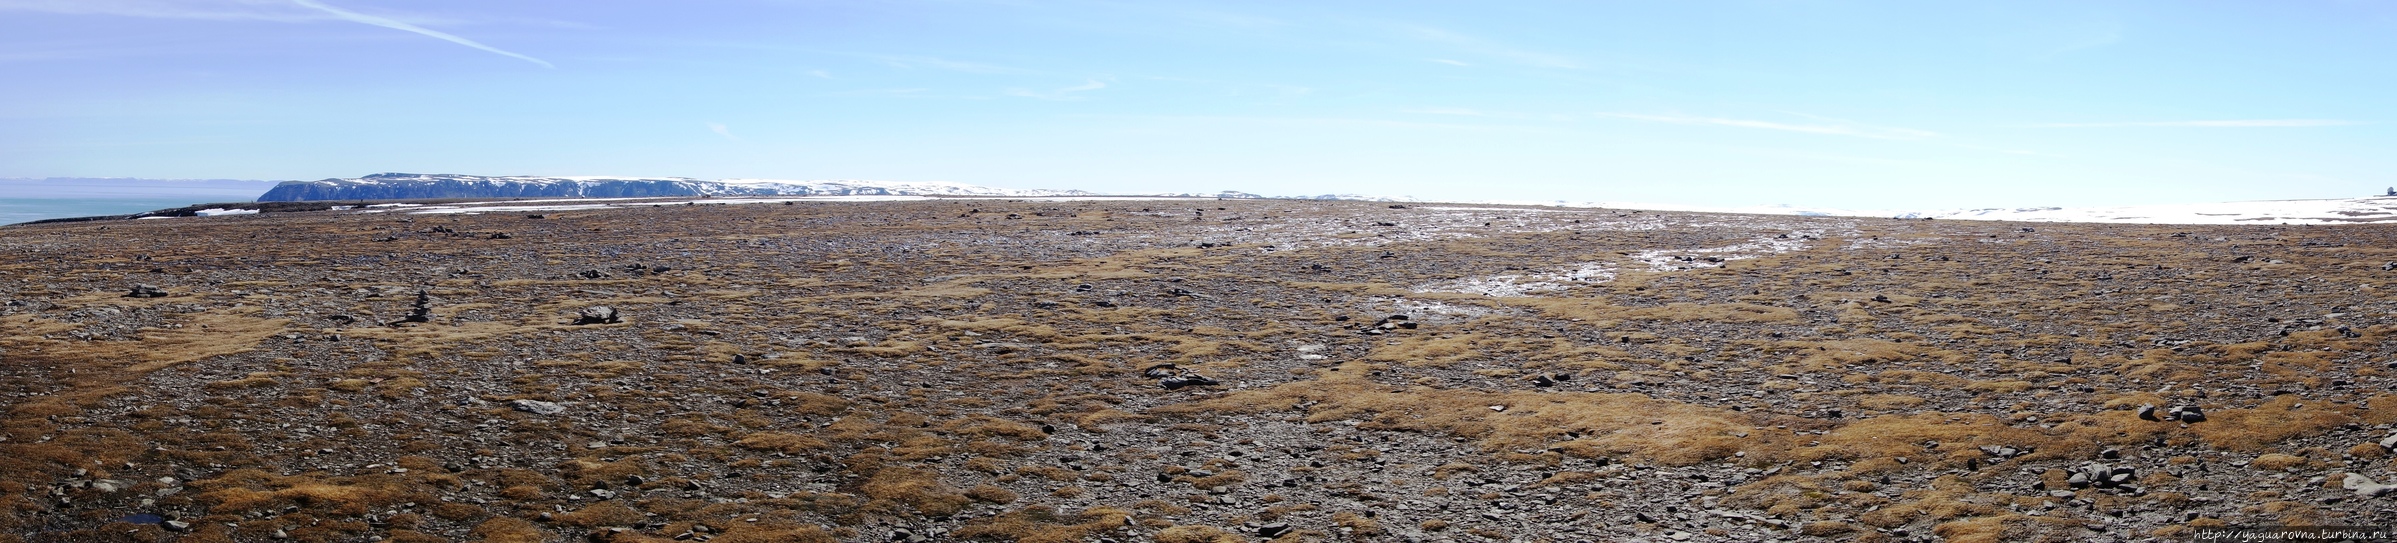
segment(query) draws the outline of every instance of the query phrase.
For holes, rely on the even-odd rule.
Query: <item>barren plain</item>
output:
[[[715,541],[1959,541],[2136,541],[2175,538],[2202,526],[2393,523],[2397,402],[2388,289],[2397,289],[2397,226],[2168,226],[1784,217],[1494,206],[1313,201],[938,199],[437,215],[338,211],[0,227],[0,541]]]

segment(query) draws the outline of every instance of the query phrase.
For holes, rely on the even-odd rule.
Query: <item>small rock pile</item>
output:
[[[1160,385],[1169,390],[1177,390],[1183,388],[1195,386],[1211,386],[1220,385],[1218,381],[1190,371],[1184,370],[1172,364],[1159,364],[1144,369],[1142,373],[1144,377],[1160,380]]]

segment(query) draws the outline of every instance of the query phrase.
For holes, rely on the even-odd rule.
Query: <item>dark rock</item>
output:
[[[1360,331],[1367,334],[1380,334],[1399,329],[1415,329],[1419,326],[1406,315],[1393,315],[1383,318]]]
[[[1176,390],[1187,387],[1196,386],[1213,386],[1221,384],[1217,381],[1197,374],[1186,373],[1181,375],[1166,378],[1160,381],[1161,386],[1169,390]]]
[[[2137,417],[2142,420],[2155,421],[2162,421],[2156,414],[2157,406],[2150,404],[2146,404],[2139,407],[2137,411]]]
[[[157,298],[169,296],[167,292],[159,287],[147,284],[138,284],[130,289],[130,291],[123,297],[140,298]]]
[[[430,323],[430,300],[428,292],[420,290],[411,308],[410,313],[401,320],[402,323]]]

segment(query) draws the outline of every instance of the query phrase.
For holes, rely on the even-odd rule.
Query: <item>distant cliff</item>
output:
[[[723,180],[710,181],[686,178],[539,177],[527,176],[486,176],[439,174],[381,173],[358,178],[283,182],[259,197],[257,201],[374,200],[453,198],[612,198],[747,195],[837,196],[846,195],[1031,196],[1085,196],[1093,193],[1074,190],[1034,190],[1006,189],[942,182]]]

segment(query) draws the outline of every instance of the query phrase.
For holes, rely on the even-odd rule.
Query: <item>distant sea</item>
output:
[[[0,226],[44,219],[128,214],[206,203],[251,202],[274,185],[274,181],[105,178],[0,179]]]
[[[21,223],[45,219],[129,214],[178,207],[207,202],[186,198],[0,198],[0,225]]]

